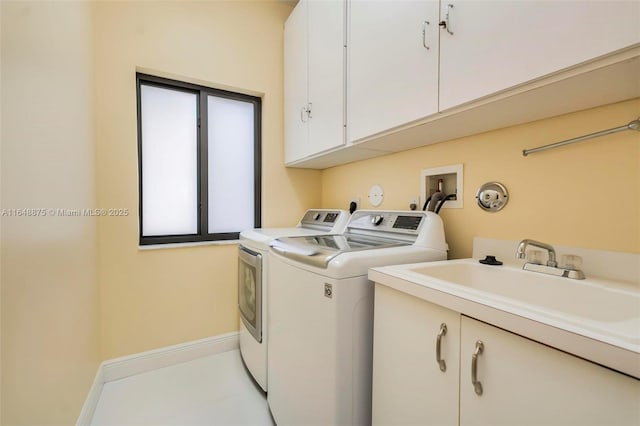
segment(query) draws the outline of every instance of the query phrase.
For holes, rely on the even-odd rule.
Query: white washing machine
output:
[[[306,212],[296,227],[290,228],[259,228],[243,231],[240,235],[238,283],[238,303],[241,321],[239,338],[241,355],[247,368],[263,390],[267,392],[267,346],[268,336],[267,319],[268,257],[269,243],[276,237],[313,235],[343,232],[349,217],[349,212],[341,210],[313,209]]]
[[[269,257],[269,323],[268,370],[269,382],[268,403],[276,423],[281,426],[296,425],[369,425],[371,421],[371,403],[374,285],[367,277],[368,269],[375,266],[431,261],[446,260],[448,250],[441,218],[432,212],[368,211],[353,212],[344,234],[336,235],[278,238],[272,242]]]

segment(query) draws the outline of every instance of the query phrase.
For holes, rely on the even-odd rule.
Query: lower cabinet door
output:
[[[598,365],[473,319],[462,316],[461,325],[460,394],[460,425],[640,425],[640,381]]]
[[[372,423],[376,425],[458,425],[459,350],[460,314],[376,283],[375,292]],[[444,363],[442,369],[437,361],[436,345],[440,333],[440,358]]]

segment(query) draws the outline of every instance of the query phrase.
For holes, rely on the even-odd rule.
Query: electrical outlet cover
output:
[[[384,195],[382,187],[379,185],[373,185],[370,189],[368,197],[369,201],[372,206],[377,207],[381,205],[382,204]]]

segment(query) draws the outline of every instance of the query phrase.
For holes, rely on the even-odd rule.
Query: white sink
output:
[[[444,281],[450,282],[477,290],[516,300],[528,304],[596,321],[615,322],[632,320],[640,317],[640,294],[598,281],[590,280],[576,280],[543,274],[506,266],[490,266],[467,260],[460,262],[418,267],[411,271]]]
[[[571,325],[570,330],[596,338],[618,343],[624,342],[627,348],[640,348],[640,292],[635,284],[591,278],[576,280],[522,270],[514,266],[492,266],[481,264],[475,259],[460,260],[389,267],[396,275],[416,284],[425,286],[478,303],[562,328],[566,325]]]
[[[520,242],[475,238],[473,251],[476,258],[415,264],[395,265],[370,269],[367,277],[378,285],[383,285],[439,306],[610,368],[640,379],[640,254],[624,253],[556,246],[557,254],[574,254],[583,257],[586,280],[576,280],[523,270],[521,261],[515,260],[515,252]],[[481,265],[477,260],[488,254],[495,255],[506,263],[502,266]]]

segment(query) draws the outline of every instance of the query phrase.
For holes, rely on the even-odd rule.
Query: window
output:
[[[261,226],[261,98],[137,73],[138,140],[139,168],[139,222],[140,245],[238,239],[240,230]]]

